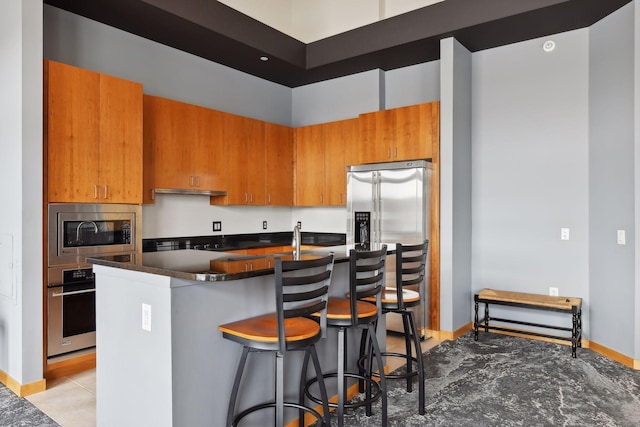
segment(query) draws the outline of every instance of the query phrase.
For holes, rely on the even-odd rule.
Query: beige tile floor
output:
[[[27,397],[28,400],[63,427],[96,427],[96,378],[94,369],[47,382],[47,390]],[[404,343],[400,335],[390,333],[387,338],[387,351],[404,352]],[[422,342],[422,349],[423,353],[438,344],[442,341],[431,338]],[[403,364],[403,360],[396,358],[388,358],[389,370],[393,370]]]
[[[25,397],[34,405],[63,427],[91,427],[96,426],[96,380],[95,369],[94,369],[47,382],[47,390]]]

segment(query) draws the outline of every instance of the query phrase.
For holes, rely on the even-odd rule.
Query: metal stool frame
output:
[[[280,258],[275,258],[276,312],[278,335],[278,341],[265,341],[245,338],[223,331],[223,337],[242,344],[243,349],[236,373],[228,408],[226,426],[235,426],[247,415],[266,408],[275,408],[275,425],[280,427],[284,425],[284,408],[288,407],[312,414],[326,426],[330,426],[328,398],[324,381],[319,382],[323,409],[323,414],[310,407],[304,405],[304,394],[299,394],[297,403],[284,401],[284,362],[285,354],[290,351],[305,351],[305,360],[312,359],[317,377],[323,377],[315,345],[320,339],[326,337],[326,310],[329,286],[333,269],[334,254],[314,260],[284,261]],[[243,372],[249,353],[269,351],[275,353],[275,400],[252,406],[235,415],[235,408]],[[285,331],[285,319],[304,317],[308,317],[315,313],[319,313],[320,333],[308,338],[292,341],[288,340]],[[306,382],[307,363],[299,376],[301,385]]]
[[[350,316],[346,318],[335,318],[331,316],[331,298],[329,304],[328,327],[338,328],[338,367],[337,372],[326,373],[323,377],[338,377],[338,403],[329,403],[330,408],[337,408],[338,426],[342,427],[344,423],[344,409],[366,406],[366,416],[372,415],[372,403],[378,399],[382,400],[381,426],[387,426],[387,392],[382,353],[379,347],[376,335],[375,325],[381,312],[381,293],[384,286],[385,267],[387,248],[384,244],[380,250],[368,251],[362,251],[350,250],[349,296]],[[363,329],[362,334],[367,337],[373,350],[369,355],[370,359],[374,354],[381,373],[376,376],[380,379],[379,383],[373,379],[374,375],[371,371],[373,364],[371,360],[364,372],[352,373],[345,371],[347,363],[347,351],[346,330],[353,328]],[[346,395],[345,382],[346,378],[355,378],[366,383],[366,396],[364,400],[352,403],[346,402]],[[363,317],[357,307],[366,299],[375,299],[376,311],[374,315]],[[305,385],[304,390],[307,397],[316,402],[321,402],[318,398],[312,395],[309,389],[320,377],[313,378]],[[304,367],[308,362],[308,356],[305,356]],[[373,303],[365,301],[368,305]]]
[[[428,239],[422,243],[411,245],[396,244],[396,300],[392,302],[382,301],[382,313],[396,313],[402,316],[406,353],[385,352],[381,354],[386,357],[398,357],[406,360],[405,371],[386,375],[387,379],[406,379],[407,383],[406,388],[407,392],[412,392],[413,377],[418,376],[419,404],[419,415],[425,415],[425,398],[424,369],[419,334],[416,326],[415,315],[410,308],[420,305],[420,300],[409,302],[405,301],[403,291],[405,286],[419,285],[425,278],[426,260],[428,248]],[[370,352],[370,345],[363,334],[361,341],[360,356],[358,363],[361,370],[365,370],[365,358],[367,363],[371,363]],[[416,353],[413,357],[412,343]],[[413,369],[414,362],[417,368],[415,372]],[[360,387],[362,391],[362,382]]]

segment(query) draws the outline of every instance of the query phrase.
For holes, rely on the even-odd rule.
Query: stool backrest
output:
[[[349,285],[351,321],[355,326],[358,322],[357,300],[375,297],[379,315],[381,311],[381,295],[385,285],[385,267],[387,251],[387,245],[382,245],[381,249],[370,251],[357,251],[354,249],[350,249],[350,268]]]
[[[320,322],[323,338],[326,333],[326,309],[328,297],[328,291],[331,280],[334,261],[334,252],[329,255],[318,259],[286,261],[279,258],[275,258],[276,306],[279,346],[281,352],[286,352],[286,343],[284,327],[284,319],[310,316],[315,313],[321,313]]]
[[[396,243],[396,289],[397,293],[398,309],[402,310],[406,308],[403,297],[403,286],[419,285],[424,280],[425,276],[426,260],[428,248],[428,240],[425,240],[423,243],[411,245],[404,245],[400,243]]]

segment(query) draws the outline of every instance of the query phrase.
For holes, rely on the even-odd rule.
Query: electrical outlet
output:
[[[221,221],[213,221],[213,231],[221,231]]]
[[[146,331],[151,331],[151,305],[143,303],[142,304],[142,329]]]
[[[297,221],[297,225],[300,230],[302,228],[302,224],[301,221]]]
[[[549,287],[549,295],[552,296],[559,296],[559,292],[557,287]]]
[[[267,228],[267,222],[268,221],[264,220],[262,226],[263,230],[266,230]]]
[[[570,229],[568,228],[561,228],[561,240],[570,240]]]

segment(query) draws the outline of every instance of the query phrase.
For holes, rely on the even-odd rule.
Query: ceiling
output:
[[[294,87],[373,69],[389,70],[439,59],[440,38],[454,37],[472,52],[590,26],[632,0],[447,0],[329,37],[306,44],[215,0],[43,0],[48,4],[79,15],[285,86]],[[259,60],[261,56],[269,57],[268,61]]]
[[[444,0],[299,0],[216,0],[305,43],[309,43],[363,26],[440,2]]]

